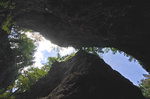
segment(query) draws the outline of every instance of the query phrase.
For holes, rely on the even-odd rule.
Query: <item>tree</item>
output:
[[[36,47],[34,44],[34,41],[29,38],[24,34],[20,33],[18,28],[15,28],[15,30],[12,29],[12,31],[10,35],[9,35],[4,31],[0,29],[2,31],[0,35],[0,38],[2,38],[0,44],[2,48],[1,50],[0,48],[0,55],[3,57],[0,57],[0,78],[1,76],[0,85],[0,94],[5,94],[7,97],[8,91],[9,93],[11,92],[9,87],[14,85],[14,81],[17,79],[24,67],[25,67],[29,66],[33,64],[33,59],[34,59],[33,55]],[[3,33],[4,32],[6,33]]]
[[[33,57],[36,47],[34,44],[34,41],[27,37],[28,36],[23,33],[21,33],[21,28],[20,28],[16,26],[17,27],[13,27],[12,30],[12,31],[8,38],[9,38],[9,41],[11,46],[10,46],[13,53],[12,55],[14,56],[14,60],[12,65],[13,65],[14,70],[16,74],[15,73],[15,77],[14,81],[16,79],[19,74],[20,74],[24,67],[30,66],[34,63],[33,59],[34,61],[34,57]]]
[[[19,75],[18,79],[17,79],[15,84],[14,87],[14,88],[18,89],[16,91],[20,93],[25,92],[25,91],[30,89],[30,87],[36,83],[39,79],[46,75],[48,71],[47,72],[47,68],[45,68],[46,66],[41,67],[43,68],[32,67],[29,69],[25,71],[20,75]]]
[[[142,82],[139,84],[139,88],[140,88],[142,92],[145,97],[150,98],[150,75],[144,74],[144,78],[145,77],[147,78],[140,81]]]
[[[6,89],[10,83],[14,80],[14,76],[16,73],[15,74],[15,69],[12,64],[14,64],[14,59],[13,52],[10,47],[10,43],[8,37],[8,36],[11,31],[11,26],[12,26],[14,22],[12,20],[13,18],[11,14],[12,14],[12,11],[15,7],[15,2],[14,4],[13,0],[0,0],[0,79],[1,77],[0,82],[0,89]]]
[[[95,55],[99,56],[99,53],[104,53],[103,49],[102,51],[103,48],[99,47],[82,47],[81,49],[89,53],[91,53]]]
[[[9,86],[7,89],[8,90],[4,92],[6,93],[1,94],[0,97],[1,98],[14,98],[14,95],[17,93],[22,93],[30,89],[30,87],[36,83],[39,79],[46,75],[48,71],[47,72],[48,68],[47,70],[48,67],[45,66],[39,69],[39,68],[32,67],[20,74],[17,79],[14,83],[14,84]]]
[[[15,63],[16,68],[21,69],[19,68],[23,68],[25,67],[33,64],[33,59],[34,59],[33,55],[35,51],[36,46],[34,45],[34,41],[33,41],[24,34],[19,34],[18,32],[17,37],[18,38],[10,38],[11,47],[13,51],[13,53],[15,57],[15,61],[16,65]]]
[[[57,62],[61,62],[65,61],[69,59],[76,54],[74,53],[73,53],[70,55],[68,55],[61,57],[59,53],[58,52],[57,57],[50,57],[48,58],[48,62],[41,68],[33,67],[29,67],[29,69],[25,70],[24,69],[22,73],[20,73],[20,74],[16,80],[13,84],[14,85],[10,85],[4,93],[0,95],[0,98],[7,98],[14,99],[16,94],[23,93],[31,89],[30,88],[30,87],[35,84],[38,80],[46,75],[50,69],[53,63],[57,61]]]
[[[60,61],[61,59],[61,57],[59,56],[57,57],[50,57],[49,56],[48,61],[42,68],[34,67],[29,67],[29,69],[25,70],[24,69],[21,73],[17,74],[20,76],[17,76],[17,78],[14,83],[7,88],[6,91],[4,91],[1,95],[0,93],[0,98],[8,98],[13,99],[15,98],[15,94],[20,93],[22,93],[30,89],[31,86],[35,84],[38,80],[46,75],[50,69],[51,65],[56,61]],[[2,88],[0,91],[3,91]]]
[[[42,68],[32,67],[31,67],[27,70],[25,70],[21,73],[13,84],[14,85],[9,85],[9,86],[6,91],[2,94],[0,94],[0,98],[10,98],[10,99],[15,97],[15,94],[20,93],[22,93],[30,89],[30,87],[36,83],[39,79],[45,76],[48,72],[50,68],[50,66],[46,65],[45,64]]]

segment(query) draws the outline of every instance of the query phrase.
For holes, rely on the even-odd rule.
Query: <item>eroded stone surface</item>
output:
[[[61,46],[72,46],[76,48],[79,48],[83,46],[109,47],[114,47],[119,49],[133,56],[142,62],[144,67],[149,71],[150,71],[149,63],[150,47],[148,47],[150,41],[149,36],[150,28],[149,30],[150,16],[150,10],[149,6],[150,4],[149,0],[91,0],[37,0],[16,0],[16,9],[14,13],[18,25],[40,32],[47,38],[51,40],[52,42]]]
[[[55,63],[50,71],[46,77],[41,79],[38,83],[31,88],[30,92],[28,92],[21,96],[21,99],[35,99],[41,97],[46,97],[41,99],[145,99],[142,95],[141,91],[128,80],[122,76],[105,63],[104,61],[97,56],[85,53],[84,51],[79,51],[74,57],[65,62],[61,63]]]

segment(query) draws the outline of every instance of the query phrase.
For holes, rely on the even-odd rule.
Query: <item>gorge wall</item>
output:
[[[149,36],[150,28],[149,30],[150,16],[150,4],[149,0],[14,0],[16,4],[15,3],[15,8],[11,13],[16,24],[21,27],[33,30],[39,32],[48,39],[49,39],[54,43],[60,46],[72,46],[76,48],[96,46],[94,47],[114,47],[127,53],[133,56],[142,63],[145,69],[150,72],[150,63],[149,59],[150,51],[149,43],[150,41]],[[36,85],[31,88],[31,92],[27,92],[23,94],[21,94],[22,98],[20,99],[31,99],[39,97],[43,97],[51,99],[78,99],[82,98],[92,99],[97,97],[107,99],[144,99],[144,98],[138,88],[137,88],[129,81],[120,75],[118,72],[114,71],[106,64],[102,60],[97,57],[83,52],[79,52],[75,57],[68,61],[63,63],[55,63],[53,67],[46,77],[48,78],[43,78],[42,77],[43,81],[40,80]],[[0,84],[0,88],[7,87],[11,80],[5,78],[10,77],[15,72],[8,61],[13,61],[13,52],[10,51],[9,44],[7,40],[8,34],[7,35],[0,29],[1,35],[0,33],[1,42],[5,42],[8,44],[6,46],[2,43],[1,44],[0,57],[0,78],[1,76]],[[0,16],[1,26],[6,16]],[[2,56],[4,51],[9,57]],[[7,10],[0,10],[0,13],[7,12]],[[39,90],[35,89],[38,88]]]
[[[19,95],[18,99],[38,99],[36,98],[45,99],[145,99],[142,95],[140,90],[135,86],[128,80],[121,75],[116,71],[114,70],[109,66],[101,59],[97,56],[90,54],[87,53],[81,50],[75,55],[75,56],[65,62],[58,63],[54,63],[47,76],[39,80],[35,85],[31,87],[31,89],[23,94]],[[39,98],[42,97],[44,98]]]
[[[16,23],[20,26],[40,32],[43,35],[48,39],[50,39],[52,42],[61,46],[72,46],[78,48],[85,46],[108,47],[114,47],[123,51],[130,54],[143,63],[143,67],[150,72],[150,66],[149,68],[150,60],[149,62],[150,49],[149,44],[150,40],[148,35],[150,31],[149,27],[150,19],[150,10],[149,6],[150,4],[149,0],[91,0],[52,0],[25,0],[27,1],[21,0],[16,0],[16,8],[14,12],[15,20],[16,18]]]

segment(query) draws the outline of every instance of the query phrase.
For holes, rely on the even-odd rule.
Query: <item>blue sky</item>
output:
[[[121,54],[117,52],[116,54],[113,54],[112,51],[108,51],[110,52],[103,54],[103,58],[106,63],[110,65],[113,69],[119,72],[126,78],[130,80],[134,85],[138,85],[138,81],[142,81],[140,80],[144,78],[143,74],[147,74],[149,73],[145,71],[140,64],[136,61],[134,62],[135,61],[130,62],[128,59],[128,57],[124,56],[123,52],[122,54]]]
[[[119,72],[126,78],[130,80],[134,85],[138,85],[138,81],[139,81],[144,78],[143,74],[148,74],[137,61],[133,62],[135,61],[130,62],[128,59],[128,57],[124,56],[123,53],[121,54],[117,52],[118,53],[114,54],[110,51],[107,53],[105,53],[101,55],[105,62],[110,65],[113,69]],[[37,67],[41,67],[47,62],[47,58],[50,57],[56,57],[57,55],[56,49],[59,49],[59,52],[61,56],[66,56],[64,55],[70,54],[76,50],[72,47],[65,48],[61,47],[58,46],[54,44],[47,40],[43,37],[40,35],[39,37],[39,33],[34,33],[34,35],[31,33],[26,33],[29,37],[33,39],[37,38],[40,39],[36,44],[37,46],[37,50],[34,56],[35,58],[35,62],[34,66]]]
[[[106,63],[110,65],[112,68],[113,69],[117,71],[122,74],[125,78],[129,79],[134,85],[138,85],[138,81],[142,81],[140,80],[144,78],[143,74],[148,74],[137,61],[132,61],[131,63],[128,59],[128,57],[124,56],[123,52],[122,54],[121,54],[117,52],[118,53],[114,54],[110,51],[107,53],[102,54],[102,57]],[[57,56],[57,52],[55,51],[50,51],[50,52],[46,50],[40,52],[43,54],[44,59],[41,59],[41,63],[43,64],[47,62],[47,58],[51,56],[51,57],[55,57]],[[67,49],[63,51],[66,53],[68,53],[67,50]],[[73,48],[72,50],[71,48],[70,53],[73,52]],[[67,54],[62,55],[61,53],[62,57],[63,56]]]

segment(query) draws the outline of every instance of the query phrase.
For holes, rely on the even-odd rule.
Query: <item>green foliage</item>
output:
[[[8,90],[4,93],[0,95],[0,98],[7,98],[14,99],[15,92],[16,93],[20,93],[25,92],[25,91],[30,89],[30,87],[34,84],[41,78],[45,76],[50,68],[51,67],[43,66],[41,69],[32,67],[25,71],[23,71],[23,73],[19,75],[17,80],[14,82],[13,86],[10,85],[7,89]],[[16,89],[15,90],[15,91],[12,90]]]
[[[51,66],[55,61],[56,63],[57,59],[56,57],[48,57],[48,61],[46,65]]]
[[[82,47],[82,50],[87,51],[85,52],[91,53],[95,55],[99,56],[99,53],[104,53],[102,49],[103,48],[97,47]]]
[[[11,12],[15,7],[15,2],[13,2],[10,0],[4,0],[0,1],[0,12],[3,12],[1,13],[0,14],[0,16],[3,17],[2,24],[1,23],[1,28],[9,34],[10,34],[10,30],[11,30],[12,23],[14,23],[12,20],[13,18],[11,14]]]
[[[8,84],[10,84],[14,87],[13,81],[14,82],[19,77],[21,76],[19,76],[23,68],[29,66],[33,64],[33,59],[34,59],[33,55],[36,47],[34,44],[34,41],[29,38],[24,34],[22,34],[18,32],[20,30],[15,30],[17,31],[12,31],[14,32],[10,34],[9,37],[6,36],[9,42],[8,41],[9,46],[7,47],[9,47],[9,51],[14,52],[10,55],[7,55],[8,51],[7,49],[5,53],[5,50],[5,49],[2,50],[5,54],[6,55],[2,57],[4,58],[8,58],[13,56],[13,59],[9,60],[8,59],[8,63],[11,63],[11,66],[5,68],[9,69],[7,70],[10,72],[6,74],[10,74],[5,76],[10,78],[7,79],[10,79]],[[1,90],[3,89],[0,89],[0,93],[1,93],[0,97],[5,97],[7,96],[8,98],[8,92],[9,94],[9,95],[13,93],[11,90],[13,89],[11,88],[10,87],[6,89],[7,88],[1,87],[5,89]],[[27,81],[27,78],[23,79],[26,81]],[[5,66],[7,66],[6,64]],[[0,51],[1,52],[1,49]],[[39,73],[40,75],[40,72]],[[27,85],[26,86],[27,88]]]
[[[9,85],[9,88],[8,86],[7,91],[2,94],[0,94],[0,99],[14,99],[16,98],[12,95],[10,94],[14,93],[12,91],[13,86]]]
[[[15,88],[20,89],[16,91],[23,93],[21,92],[25,92],[25,91],[30,89],[31,86],[35,84],[38,80],[46,75],[50,69],[53,63],[57,61],[58,62],[60,62],[68,60],[71,56],[72,55],[74,55],[74,53],[72,54],[67,56],[63,59],[60,55],[61,54],[57,54],[57,57],[50,57],[49,56],[48,61],[42,68],[38,68],[32,67],[22,73],[18,78],[14,86],[15,86]]]
[[[74,51],[71,55],[67,55],[64,59],[64,61],[66,61],[70,59],[71,57],[75,56],[75,52]]]
[[[36,47],[34,44],[34,41],[29,38],[24,34],[22,34],[18,33],[17,36],[19,37],[15,38],[14,37],[10,38],[11,45],[12,45],[11,47],[13,51],[15,58],[15,62],[16,64],[15,63],[16,68],[23,68],[25,67],[33,64],[33,59],[34,59],[33,55]]]
[[[135,61],[136,61],[134,57],[131,55],[127,54],[120,50],[112,47],[113,48],[108,48],[108,47],[104,49],[104,52],[107,53],[110,51],[112,51],[113,54],[116,54],[117,52],[121,54],[122,54],[123,52],[124,56],[128,57],[130,62]]]
[[[63,59],[59,53],[57,53],[57,56],[56,61],[60,62],[64,60]]]
[[[128,57],[128,58],[130,62],[134,61],[135,63],[136,59],[131,55],[127,54],[120,50],[112,47],[101,48],[97,47],[82,47],[82,50],[87,51],[85,52],[91,53],[98,56],[101,54],[99,53],[103,54],[104,53],[109,53],[107,52],[112,51],[113,54],[116,54],[117,52],[121,54],[122,54],[123,52],[124,56]],[[138,59],[137,62],[138,60],[139,64],[143,65],[142,62],[141,63]]]
[[[14,70],[17,75],[15,78],[15,80],[6,90],[1,89],[0,92],[3,94],[0,94],[0,98],[11,99],[15,99],[15,97],[14,96],[19,93],[22,93],[28,90],[30,90],[30,87],[35,84],[38,80],[46,75],[50,69],[53,63],[57,61],[57,62],[61,62],[66,61],[71,58],[71,57],[75,55],[75,53],[73,53],[70,55],[69,55],[62,57],[61,56],[58,52],[57,57],[50,57],[48,58],[48,62],[41,68],[29,67],[29,69],[27,70],[22,70],[25,68],[23,67],[32,66],[34,56],[33,58],[33,56],[36,46],[34,45],[34,41],[29,38],[24,34],[23,34],[20,32],[21,28],[14,26],[11,31],[11,33],[9,37],[8,38],[11,46],[11,50],[13,51],[14,60],[12,66],[13,68],[13,65],[15,69]]]
[[[114,52],[112,53],[114,54],[118,53],[116,52],[123,53],[121,51],[115,48],[107,48],[109,47],[105,48],[104,52],[108,53],[110,51]]]
[[[68,55],[61,57],[62,56],[58,53],[57,52],[57,57],[48,57],[48,62],[44,65],[51,66],[52,66],[53,63],[57,61],[58,62],[63,62],[68,60],[73,56],[75,55],[75,52],[71,53],[70,55]]]
[[[28,90],[30,90],[30,87],[35,84],[38,80],[46,75],[50,69],[53,63],[57,61],[58,62],[60,62],[68,60],[68,59],[72,56],[68,55],[65,57],[61,57],[60,54],[57,54],[57,57],[50,57],[48,58],[48,62],[42,67],[41,68],[33,67],[28,68],[30,69],[24,70],[23,71],[18,77],[12,86],[9,86],[6,91],[2,94],[1,93],[0,98],[13,99],[15,99],[15,94],[20,93],[22,93]],[[75,53],[71,54],[71,55],[75,55],[73,54]],[[4,91],[2,90],[0,90],[0,91]],[[16,91],[13,91],[14,90]]]
[[[13,18],[12,14],[11,14],[13,9],[15,9],[15,2],[13,2],[10,0],[1,0],[0,3],[0,22],[1,20],[0,28],[7,32],[9,35],[11,31],[11,28],[14,22],[13,23]]]
[[[8,15],[6,21],[3,23],[2,28],[2,29],[8,33],[9,35],[10,33],[10,27],[12,24],[11,25],[12,17],[11,15]]]
[[[19,89],[17,90],[20,94],[21,91],[21,93],[27,91],[25,90],[29,90],[32,85],[36,83],[39,79],[46,75],[49,69],[48,68],[50,67],[44,66],[42,68],[38,68],[32,67],[29,69],[23,72],[18,78],[16,82],[15,87],[15,88]]]
[[[6,0],[8,1],[1,1],[0,3],[0,7],[7,8],[8,8],[10,0]]]
[[[9,8],[7,9],[14,9],[15,7],[15,2],[13,2],[10,0],[3,0],[1,1],[0,2],[0,7],[5,9]]]
[[[114,54],[118,53],[117,52],[121,54],[122,54],[123,52],[124,56],[128,57],[128,59],[131,63],[132,61],[136,62],[135,56],[134,58],[133,56],[126,53],[118,49],[114,48],[113,48],[108,47],[104,49],[104,52],[107,53],[110,51],[114,52],[112,53]],[[142,62],[139,60],[136,61],[142,66],[144,66]]]
[[[140,81],[142,82],[139,84],[139,88],[140,88],[142,92],[145,97],[150,98],[150,75],[143,75],[147,78]]]

